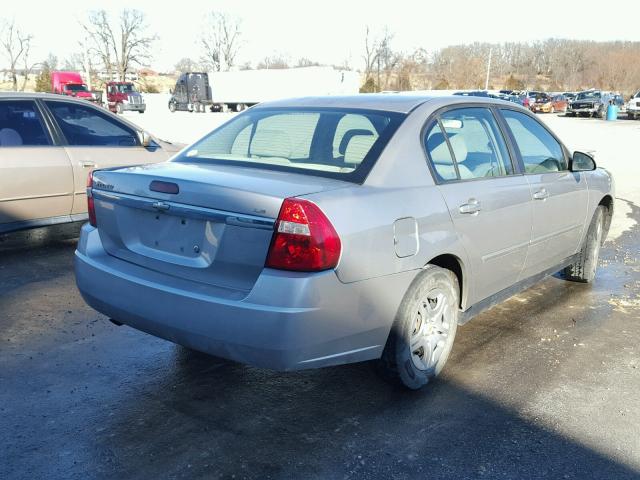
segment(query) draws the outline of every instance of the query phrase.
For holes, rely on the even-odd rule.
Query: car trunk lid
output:
[[[351,184],[342,181],[286,172],[280,172],[243,167],[174,162],[163,163],[94,172],[92,194],[94,198],[99,233],[105,249],[112,256],[159,272],[186,279],[248,293],[263,268],[273,233],[273,227],[284,198],[340,188]]]

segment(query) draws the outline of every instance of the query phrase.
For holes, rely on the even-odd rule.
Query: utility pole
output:
[[[487,70],[485,84],[485,90],[488,90],[491,66],[492,52],[492,48],[490,48],[489,53],[487,66]]]

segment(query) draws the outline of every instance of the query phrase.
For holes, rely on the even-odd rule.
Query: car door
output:
[[[588,192],[584,174],[568,171],[568,158],[560,142],[534,117],[526,113],[509,109],[502,109],[501,112],[515,144],[525,175],[530,187],[533,210],[533,219],[531,244],[523,272],[523,277],[531,276],[553,267],[577,251],[585,222],[587,212]]]
[[[88,173],[94,169],[154,163],[166,160],[168,155],[157,145],[146,148],[141,145],[137,131],[113,115],[97,107],[79,101],[47,100],[45,103],[65,143],[65,149],[71,161],[74,181],[74,199],[72,209],[72,214],[81,214],[87,212],[86,197],[86,184]]]
[[[426,127],[425,143],[433,175],[449,210],[456,231],[470,259],[473,278],[473,303],[479,301],[508,287],[517,281],[524,264],[530,238],[532,217],[529,186],[525,178],[514,167],[509,149],[492,110],[487,107],[472,106],[447,110]]]
[[[0,232],[12,230],[36,224],[43,225],[53,217],[63,217],[70,215],[72,204],[73,180],[71,163],[64,149],[55,145],[45,120],[35,101],[31,99],[6,99],[0,99]]]

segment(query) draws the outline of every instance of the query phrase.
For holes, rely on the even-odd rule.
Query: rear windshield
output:
[[[173,161],[218,163],[296,172],[362,183],[385,146],[406,115],[395,113],[354,109],[256,108],[247,111],[214,131],[188,148]]]

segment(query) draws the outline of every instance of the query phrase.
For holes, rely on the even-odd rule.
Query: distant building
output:
[[[120,76],[116,71],[110,74],[105,70],[96,72],[96,76],[100,79],[104,81],[120,81]],[[133,82],[139,80],[139,76],[137,72],[127,72],[125,75],[125,80]]]

